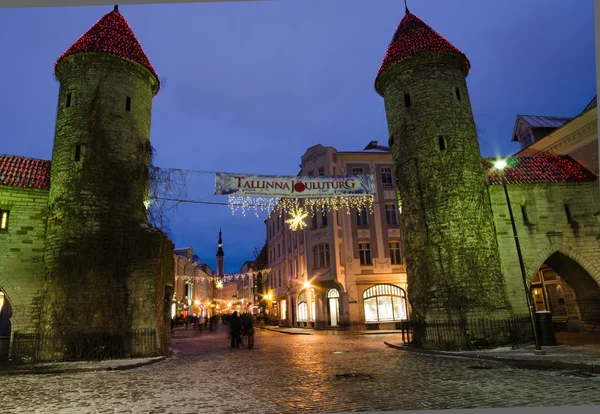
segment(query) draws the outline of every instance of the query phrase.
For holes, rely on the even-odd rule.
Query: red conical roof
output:
[[[409,58],[421,52],[431,52],[435,51],[454,52],[464,57],[468,72],[470,69],[470,62],[464,53],[455,47],[438,33],[419,18],[408,11],[398,26],[390,44],[375,81],[376,84],[380,75],[389,67],[394,64]]]
[[[87,52],[106,53],[113,54],[120,57],[140,64],[147,68],[155,77],[159,83],[160,88],[160,80],[144,51],[131,29],[128,23],[116,8],[112,11],[105,15],[68,49],[60,56],[55,65],[55,73],[57,66],[64,58],[78,53]]]

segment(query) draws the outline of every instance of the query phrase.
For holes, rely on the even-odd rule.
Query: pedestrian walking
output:
[[[240,316],[236,310],[232,315],[229,323],[231,340],[231,348],[239,348],[241,339],[240,337],[242,329],[242,322]]]
[[[248,342],[247,347],[249,349],[254,349],[254,317],[248,310],[242,317],[242,324],[244,336],[246,337]]]

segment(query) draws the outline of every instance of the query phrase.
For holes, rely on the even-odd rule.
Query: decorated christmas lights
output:
[[[298,229],[302,229],[307,226],[304,220],[308,215],[307,211],[301,208],[299,208],[292,212],[292,218],[285,221],[290,226],[290,230],[295,231]]]
[[[467,70],[470,71],[470,63],[465,54],[454,46],[419,18],[411,13],[409,11],[399,24],[390,44],[376,78],[375,85],[379,77],[387,68],[396,63],[402,61],[422,52],[449,52],[458,54],[464,58]]]
[[[56,74],[56,69],[59,63],[67,57],[79,53],[106,53],[115,55],[119,57],[142,65],[148,69],[156,79],[160,89],[160,80],[149,60],[142,47],[136,38],[125,18],[116,10],[116,9],[105,15],[60,56],[56,63],[54,68]]]
[[[270,273],[271,269],[267,268],[262,270],[236,274],[228,274],[221,276],[200,276],[178,275],[175,277],[179,280],[190,281],[198,281],[205,282],[203,281],[215,282],[218,289],[221,289],[224,283],[227,283],[238,280],[244,280],[251,277],[255,277],[259,275],[266,275]]]

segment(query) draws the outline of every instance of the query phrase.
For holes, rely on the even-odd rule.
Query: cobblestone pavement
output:
[[[255,349],[229,349],[226,332],[202,333],[191,330],[174,332],[175,357],[155,364],[126,371],[110,371],[52,375],[25,375],[0,377],[0,405],[2,413],[64,412],[203,413],[274,413],[371,411],[461,408],[516,407],[551,405],[600,405],[600,376],[572,372],[518,369],[495,362],[431,356],[400,352],[384,345],[382,341],[397,341],[396,335],[289,335],[263,330],[257,330]]]

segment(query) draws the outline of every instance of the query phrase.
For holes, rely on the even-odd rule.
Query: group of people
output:
[[[240,344],[243,344],[243,338],[247,338],[247,349],[254,349],[254,317],[249,311],[241,315],[235,310],[230,317],[229,322],[231,345],[232,348],[240,348]]]

